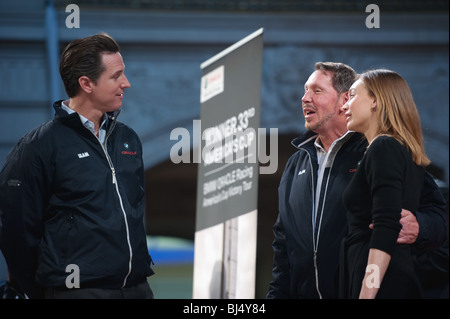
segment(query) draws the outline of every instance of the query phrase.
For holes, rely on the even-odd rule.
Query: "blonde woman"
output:
[[[368,148],[353,178],[343,194],[343,200],[348,212],[349,233],[345,241],[341,265],[344,274],[340,279],[344,298],[359,298],[363,299],[384,298],[420,298],[422,294],[419,282],[414,272],[410,246],[396,244],[401,227],[400,220],[402,207],[414,212],[418,207],[424,176],[424,168],[430,162],[425,153],[423,143],[419,116],[410,90],[405,80],[398,73],[388,70],[378,69],[361,74],[349,91],[349,100],[343,107],[345,112],[348,130],[364,133],[369,143]],[[373,229],[368,227],[373,221]]]

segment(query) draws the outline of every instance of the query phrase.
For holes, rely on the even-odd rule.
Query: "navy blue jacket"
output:
[[[1,218],[0,247],[6,259],[11,276],[22,291],[30,297],[42,297],[43,287],[66,287],[66,279],[71,273],[71,268],[65,269],[69,265],[77,265],[80,271],[80,287],[117,288],[136,285],[152,274],[143,221],[145,209],[144,174],[141,143],[136,133],[124,124],[116,120],[116,115],[110,113],[104,147],[97,137],[84,127],[77,113],[69,115],[61,108],[61,100],[53,104],[56,112],[54,119],[36,128],[24,136],[12,150],[0,175],[0,214]]]

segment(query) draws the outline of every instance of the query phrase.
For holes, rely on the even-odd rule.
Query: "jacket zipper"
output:
[[[312,199],[313,206],[312,217],[312,221],[313,239],[312,237],[313,243],[313,261],[315,277],[315,283],[317,294],[318,292],[319,299],[322,299],[322,297],[319,286],[319,279],[317,259],[318,243],[319,242],[320,228],[321,223],[319,223],[317,236],[317,238],[315,234],[316,232],[316,219],[317,221],[315,202],[315,193],[314,178],[314,174],[311,175],[313,188],[312,190],[313,194]],[[311,158],[308,152],[306,151],[307,155],[308,154],[311,171],[312,173],[313,171],[313,167],[312,163]],[[321,222],[321,217],[320,220]]]
[[[314,195],[313,198],[313,214],[312,218],[313,226],[313,248],[314,252],[313,256],[313,260],[315,272],[316,289],[320,299],[323,299],[320,291],[319,284],[319,277],[317,259],[318,246],[320,234],[321,226],[322,219],[327,195],[327,191],[331,174],[331,171],[333,167],[335,157],[342,146],[352,135],[345,134],[344,136],[340,138],[341,143],[333,143],[332,148],[329,149],[325,163],[326,166],[329,161],[331,156],[331,162],[329,165],[329,169],[328,173],[326,177],[326,183],[324,189],[322,186],[320,192],[324,191],[321,208],[319,223],[317,227],[317,236],[315,236],[317,216],[316,217],[314,213],[316,209],[315,204]],[[312,170],[311,156],[309,156],[310,165]],[[313,196],[314,194],[314,188],[313,190]]]
[[[124,208],[122,199],[117,181],[115,169],[111,159],[107,151],[107,146],[106,148],[108,138],[111,134],[115,126],[116,122],[114,118],[112,124],[106,136],[103,145],[97,136],[93,134],[97,139],[105,155],[111,170],[112,176],[112,183],[115,187],[119,200],[120,205],[124,220],[125,225],[127,242],[129,250],[129,258],[128,271],[124,278],[122,288],[126,286],[127,280],[131,272],[132,268],[132,260],[133,256],[130,238],[129,228],[125,210]]]
[[[312,220],[312,228],[313,234],[312,232],[313,250],[313,263],[315,278],[315,282],[316,290],[320,299],[323,299],[320,291],[319,284],[319,277],[317,259],[318,245],[320,232],[321,222],[321,215],[319,225],[317,229],[317,236],[315,235],[316,231],[316,218],[317,220],[316,211],[315,190],[313,173],[312,175],[312,186],[313,184],[312,191],[312,212],[311,216]],[[310,137],[295,147],[299,149],[303,149],[306,153],[308,155],[311,172],[313,172],[313,167],[311,157],[309,153],[306,149],[302,148],[303,145],[316,138],[317,138],[318,134]],[[322,210],[323,213],[323,207]]]
[[[115,168],[111,165],[112,175],[113,179],[113,183],[115,186],[118,196],[124,220],[126,231],[127,242],[129,250],[130,257],[129,259],[128,272],[125,277],[123,282],[123,286],[121,287],[125,287],[127,280],[127,279],[131,272],[132,266],[132,257],[133,257],[131,245],[130,241],[130,237],[128,223],[126,215],[121,196],[119,190],[115,172]]]

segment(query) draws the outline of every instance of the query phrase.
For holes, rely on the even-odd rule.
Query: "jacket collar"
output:
[[[300,148],[306,144],[312,141],[314,144],[314,142],[318,136],[318,134],[312,131],[309,130],[297,137],[292,140],[291,143],[293,146],[299,149]],[[350,138],[354,135],[362,135],[351,131],[347,131],[346,134],[344,134],[342,138],[346,140]]]
[[[301,135],[293,139],[291,142],[292,145],[297,148],[300,148],[305,144],[311,141],[313,141],[317,138],[318,134],[312,131],[308,130]]]
[[[53,103],[53,107],[55,110],[55,119],[62,119],[70,121],[73,119],[79,119],[78,113],[69,114],[63,109],[61,105],[64,100],[59,100]],[[121,109],[115,111],[106,113],[110,122],[108,126],[117,120],[117,118],[121,111]]]

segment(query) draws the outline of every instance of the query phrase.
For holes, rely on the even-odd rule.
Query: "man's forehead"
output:
[[[307,81],[305,85],[307,86],[310,85],[327,84],[331,84],[332,80],[332,74],[330,71],[316,70],[310,76]]]
[[[113,67],[114,68],[124,68],[124,65],[122,57],[119,52],[112,53],[110,52],[105,52],[101,54],[103,65],[107,68]]]

